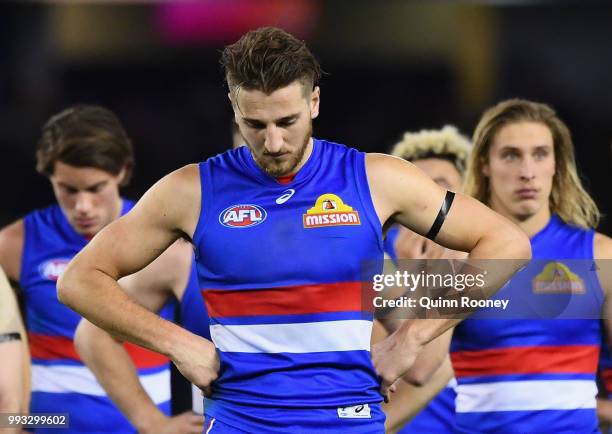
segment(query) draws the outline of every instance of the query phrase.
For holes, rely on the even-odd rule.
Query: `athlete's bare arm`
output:
[[[5,227],[0,230],[0,265],[4,270],[10,281],[15,282],[19,282],[20,278],[21,261],[24,242],[24,221],[21,219]]]
[[[199,170],[197,165],[189,165],[174,172],[160,180],[149,190],[129,213],[107,226],[73,259],[58,282],[58,293],[59,299],[96,325],[119,337],[170,357],[184,376],[207,393],[211,382],[216,378],[219,364],[215,347],[211,342],[163,319],[131,300],[117,282],[120,278],[143,269],[180,237],[191,238],[199,218],[200,206],[200,191]]]
[[[608,346],[612,347],[612,271],[612,238],[606,236],[600,233],[596,233],[594,240],[594,255],[597,265],[597,276],[605,294],[605,300],[602,315],[603,321],[608,339]]]
[[[10,377],[5,383],[4,378],[0,379],[0,383],[8,387],[8,383],[20,378],[22,392],[19,394],[23,412],[27,412],[29,405],[31,382],[30,355],[27,343],[27,336],[25,330],[21,324],[21,343],[7,343],[5,347],[0,350],[0,360],[4,361],[0,368],[4,374]],[[24,224],[22,218],[0,230],[0,266],[10,281],[16,284],[20,279],[21,262],[24,240]],[[12,293],[6,292],[7,296],[13,297]],[[0,301],[1,306],[4,306],[4,301]],[[15,313],[20,314],[16,307]],[[6,307],[12,306],[7,302]]]
[[[491,294],[505,283],[531,256],[529,239],[520,229],[476,200],[457,193],[451,208],[434,241],[450,249],[468,252],[471,259],[514,259],[513,264],[488,283]],[[446,192],[411,163],[384,154],[369,154],[366,158],[366,170],[371,194],[381,225],[391,219],[416,232],[423,235],[429,231],[442,205]],[[385,396],[392,384],[408,370],[424,345],[458,323],[459,319],[406,320],[397,331],[372,348],[373,363],[382,379],[381,391]]]
[[[5,274],[0,267],[0,361],[0,413],[27,411],[30,391],[27,379],[29,375],[27,351],[24,329],[19,310],[13,291]]]
[[[113,338],[105,331],[83,319],[77,329],[75,336],[75,344],[82,359],[92,371],[111,399],[141,434],[154,433],[171,433],[200,434],[203,428],[203,417],[188,412],[169,418],[161,412],[148,395],[139,380],[136,368],[121,342]],[[190,274],[192,258],[192,249],[189,243],[179,240],[154,261],[142,270],[132,275],[122,278],[119,282],[122,288],[137,302],[153,312],[158,312],[171,296],[181,299]]]
[[[439,366],[435,373],[431,376],[427,382],[420,386],[416,386],[403,380],[399,382],[392,401],[382,405],[386,416],[385,425],[385,433],[390,434],[395,433],[416,416],[449,382],[453,376],[452,366],[448,355]]]

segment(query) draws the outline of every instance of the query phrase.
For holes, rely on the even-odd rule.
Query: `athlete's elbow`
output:
[[[531,244],[529,238],[521,229],[511,223],[506,230],[504,236],[506,248],[505,251],[505,255],[507,259],[514,259],[520,261],[523,265],[529,261],[532,257]]]
[[[15,393],[15,391],[6,391],[0,390],[0,413],[16,413],[21,411],[22,403],[21,397],[19,392]]]
[[[79,294],[79,270],[75,268],[72,262],[69,265],[59,278],[56,287],[58,300],[62,303],[73,309],[78,311],[78,305],[79,297],[84,294]]]
[[[435,368],[431,369],[419,367],[412,368],[402,377],[404,381],[408,382],[408,383],[418,387],[422,387],[429,381],[436,369]]]

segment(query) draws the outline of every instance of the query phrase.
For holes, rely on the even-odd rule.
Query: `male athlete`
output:
[[[55,287],[57,279],[68,263],[103,227],[129,210],[133,203],[120,197],[120,187],[129,182],[133,161],[132,144],[118,118],[109,110],[100,106],[81,105],[71,107],[51,117],[43,127],[37,150],[37,170],[49,178],[58,203],[33,212],[0,230],[0,263],[10,280],[17,283],[24,297],[29,342],[32,359],[32,397],[29,411],[33,413],[67,413],[69,417],[67,433],[132,432],[136,430],[114,405],[75,351],[73,336],[81,317],[58,302]],[[128,344],[130,354],[137,368],[139,377],[150,399],[158,406],[155,428],[165,424],[191,425],[192,419],[187,415],[174,419],[166,417],[170,412],[170,373],[168,360],[158,354]],[[161,255],[153,266],[158,270],[152,278],[156,287],[184,285],[175,275],[177,256],[190,267],[191,251],[172,253],[182,246],[172,247],[170,255]],[[13,382],[22,378],[23,357],[18,353],[6,354],[10,347],[15,348],[15,341],[3,343],[0,376],[8,375]],[[38,427],[30,429],[37,433],[56,432],[57,427]],[[167,306],[164,312],[173,314],[173,306]],[[144,278],[149,273],[143,269]],[[139,426],[141,432],[147,431]]]
[[[104,229],[70,265],[58,283],[59,298],[101,328],[169,356],[182,373],[210,397],[206,404],[207,433],[314,433],[370,433],[383,431],[384,417],[379,404],[393,388],[393,384],[411,365],[422,346],[455,324],[458,320],[409,321],[370,351],[371,318],[362,302],[362,283],[371,283],[372,264],[382,262],[382,226],[395,221],[452,249],[468,251],[472,257],[518,259],[494,284],[499,288],[531,254],[526,236],[512,224],[473,199],[447,192],[410,163],[386,155],[366,155],[343,145],[312,138],[312,121],[320,112],[319,65],[304,43],[278,28],[263,28],[249,32],[223,51],[222,60],[236,122],[247,145],[174,172],[155,184],[128,215]],[[132,302],[116,283],[118,278],[141,269],[181,236],[195,245],[200,285],[211,317],[211,342],[170,323]],[[480,224],[472,225],[476,215]]]
[[[549,105],[527,100],[511,99],[499,103],[484,112],[475,130],[474,145],[467,171],[465,191],[516,223],[530,238],[534,261],[523,271],[515,276],[506,289],[515,306],[524,306],[533,301],[534,311],[521,310],[514,318],[468,319],[455,328],[451,348],[451,357],[458,384],[457,389],[455,433],[514,433],[519,432],[560,433],[597,432],[596,401],[597,388],[595,380],[603,326],[610,331],[610,297],[612,278],[608,264],[593,265],[602,260],[612,259],[612,239],[595,231],[599,218],[598,207],[582,186],[575,163],[574,148],[569,129]],[[563,305],[558,318],[549,313]],[[548,276],[554,273],[558,284],[551,284]]]

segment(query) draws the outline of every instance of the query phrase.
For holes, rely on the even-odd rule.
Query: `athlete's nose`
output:
[[[264,145],[267,152],[273,154],[277,153],[281,151],[284,143],[281,129],[275,125],[271,125],[266,128],[265,137],[265,141]]]
[[[75,209],[79,214],[85,215],[89,214],[93,207],[93,200],[90,194],[86,192],[82,192],[77,195]]]
[[[521,163],[519,175],[521,179],[526,181],[530,181],[535,178],[535,162],[528,158],[525,158]]]

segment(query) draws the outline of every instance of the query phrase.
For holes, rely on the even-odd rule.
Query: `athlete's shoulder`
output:
[[[181,209],[193,204],[199,205],[200,188],[198,164],[189,164],[178,169],[166,175],[155,183],[141,198],[130,213],[132,215],[140,213],[143,209],[159,213],[165,217],[168,217],[175,214]]]
[[[398,170],[405,170],[413,165],[412,164],[402,159],[388,154],[378,153],[366,153],[365,156],[367,165],[375,169],[381,169],[390,168]]]
[[[413,164],[400,158],[386,154],[378,153],[365,153],[365,162],[370,184],[376,183],[387,189],[395,190],[398,185],[413,186],[428,178]]]
[[[187,186],[195,182],[199,182],[199,165],[196,163],[192,163],[184,166],[172,172],[164,177],[158,182],[164,184],[169,184],[173,186]]]
[[[10,280],[17,282],[20,278],[21,258],[23,249],[25,234],[24,219],[19,219],[0,230],[0,266],[3,268]]]
[[[210,157],[199,163],[199,166],[207,165],[212,166],[225,167],[232,166],[248,157],[249,152],[248,146],[244,145],[237,148],[227,150]]]
[[[549,222],[544,231],[543,231],[548,239],[555,239],[565,246],[568,247],[574,243],[586,243],[589,247],[596,237],[594,229],[590,228],[581,227],[564,220],[562,217],[556,214],[552,214]]]
[[[350,153],[361,152],[354,147],[344,144],[327,140],[315,138],[313,136],[313,143],[315,147],[319,147],[322,152],[327,153],[339,153],[343,154]]]
[[[596,232],[594,236],[594,257],[597,259],[612,259],[612,238],[609,237],[601,233]]]
[[[48,206],[40,208],[35,209],[31,211],[24,216],[24,221],[37,221],[41,223],[51,224],[56,221],[62,215],[62,211],[59,204],[55,203]]]

